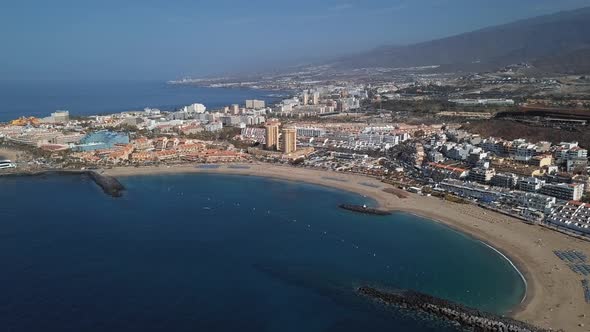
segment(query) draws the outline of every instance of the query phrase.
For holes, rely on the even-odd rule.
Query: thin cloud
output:
[[[563,10],[569,10],[584,7],[588,5],[588,0],[562,0],[558,2],[550,1],[542,1],[538,3],[532,7],[533,10],[539,12],[553,12]]]
[[[407,3],[401,3],[399,4],[380,8],[376,8],[369,11],[368,14],[373,15],[375,15],[386,14],[403,10],[409,7]]]
[[[326,11],[317,13],[298,15],[293,16],[287,15],[283,15],[265,18],[265,20],[272,19],[287,19],[307,21],[317,21],[336,18],[351,15],[352,11],[348,10],[355,8],[359,10],[355,14],[362,15],[381,15],[403,10],[409,7],[405,1],[397,4],[384,7],[367,9],[356,7],[351,3],[344,3],[329,7]],[[223,21],[224,24],[229,25],[247,25],[255,23],[263,19],[259,17],[240,17],[238,18],[230,18]]]
[[[327,13],[325,14],[306,15],[296,16],[293,18],[296,20],[323,20],[333,18],[341,16],[337,14],[333,14]]]
[[[255,17],[240,17],[242,18],[239,18],[227,19],[222,22],[227,25],[244,25],[253,23],[259,20]]]
[[[345,4],[341,4],[328,8],[328,10],[333,11],[341,11],[351,9],[355,6],[354,5],[350,3],[343,3]]]

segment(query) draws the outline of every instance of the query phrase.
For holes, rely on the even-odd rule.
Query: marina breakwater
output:
[[[54,175],[61,176],[83,176],[87,177],[99,186],[103,191],[106,194],[113,197],[121,197],[126,188],[114,177],[102,174],[99,173],[93,170],[44,170],[42,171],[19,172],[4,174],[1,176],[27,176],[31,177],[38,176]]]
[[[414,291],[407,290],[396,292],[386,292],[373,288],[364,286],[357,289],[359,294],[387,305],[409,310],[417,311],[443,319],[457,324],[463,328],[476,331],[495,332],[542,332],[549,331],[520,321],[484,312],[445,300]]]
[[[391,215],[391,212],[374,208],[371,208],[364,205],[344,204],[340,204],[339,207],[343,209],[355,212],[367,214],[374,215],[384,216]]]
[[[125,187],[114,177],[98,173],[94,171],[87,171],[85,174],[97,184],[107,194],[113,197],[120,197],[125,189]]]

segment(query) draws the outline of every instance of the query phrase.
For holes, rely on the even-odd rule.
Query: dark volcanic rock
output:
[[[373,299],[388,305],[410,310],[418,311],[459,324],[461,327],[476,331],[482,331],[523,332],[544,332],[549,330],[542,329],[523,322],[487,313],[451,302],[414,291],[402,291],[394,293],[383,292],[371,287],[359,287],[358,293],[369,298]]]
[[[96,184],[102,188],[105,193],[113,197],[121,197],[123,192],[125,188],[117,179],[111,176],[103,175],[93,171],[90,171],[86,173]]]
[[[116,178],[98,173],[94,171],[82,170],[43,170],[45,171],[27,172],[20,172],[1,175],[4,176],[44,176],[48,175],[71,176],[86,176],[94,182],[107,194],[113,197],[121,197],[125,188]]]
[[[391,215],[390,211],[381,210],[364,206],[359,205],[347,204],[340,204],[339,207],[346,210],[362,213],[367,214],[378,215],[382,216],[387,215]]]

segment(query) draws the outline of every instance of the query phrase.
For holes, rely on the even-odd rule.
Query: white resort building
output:
[[[548,222],[557,226],[568,228],[587,235],[590,234],[590,204],[587,204],[576,201],[571,201],[566,204],[556,209],[552,215],[548,218]]]

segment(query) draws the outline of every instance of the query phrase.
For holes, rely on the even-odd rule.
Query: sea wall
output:
[[[44,171],[22,172],[18,172],[3,174],[1,176],[32,176],[55,175],[62,176],[66,175],[73,176],[86,176],[94,182],[108,195],[115,197],[121,197],[125,188],[115,177],[106,175],[90,170],[42,170]]]
[[[111,176],[100,174],[94,171],[89,171],[85,173],[107,194],[113,197],[120,197],[125,188],[116,178]]]
[[[477,331],[494,332],[544,332],[549,330],[542,329],[523,322],[476,310],[465,306],[417,292],[407,290],[393,293],[385,292],[367,286],[358,288],[358,293],[362,295],[388,305],[410,310],[418,311],[438,317],[458,324],[464,328]]]

